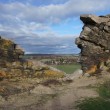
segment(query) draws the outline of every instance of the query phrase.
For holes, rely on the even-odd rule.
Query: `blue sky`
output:
[[[26,53],[30,53],[51,54],[71,54],[75,53],[76,54],[80,52],[80,51],[77,47],[74,42],[76,37],[78,37],[82,29],[83,24],[80,20],[80,15],[83,14],[90,14],[103,15],[110,14],[110,5],[109,0],[0,0],[0,35],[12,40],[18,44],[23,48]]]

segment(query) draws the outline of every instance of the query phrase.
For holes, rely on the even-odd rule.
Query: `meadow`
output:
[[[60,70],[66,72],[64,73],[71,74],[75,72],[73,71],[77,71],[76,70],[81,68],[80,64],[76,63],[72,64],[66,64],[62,65],[64,64],[58,65],[51,65],[54,67]]]
[[[68,55],[62,55],[48,54],[27,54],[29,55],[25,55],[24,58],[27,59],[31,59],[42,62],[43,63],[58,69],[65,72],[65,73],[70,74],[75,72],[73,71],[77,71],[76,70],[81,68],[81,66],[78,62],[77,64],[78,55],[72,55],[66,54]]]

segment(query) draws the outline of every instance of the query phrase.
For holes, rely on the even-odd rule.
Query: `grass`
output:
[[[79,109],[80,110],[110,110],[110,101],[109,100],[105,100],[102,98],[88,98],[90,99],[86,99],[82,101],[82,102],[77,105],[77,106]]]
[[[105,81],[104,84],[100,85],[98,89],[99,96],[105,99],[110,99],[110,81]]]
[[[110,81],[105,81],[107,82],[103,82],[105,83],[101,85],[97,88],[97,91],[99,95],[99,97],[97,98],[89,98],[85,99],[82,101],[80,101],[78,102],[76,107],[80,109],[78,110],[110,110]]]
[[[52,66],[60,70],[66,72],[64,73],[70,74],[74,72],[76,70],[81,68],[80,64],[75,63],[70,65],[69,64],[61,65],[56,65]]]

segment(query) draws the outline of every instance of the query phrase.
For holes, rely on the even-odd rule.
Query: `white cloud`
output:
[[[22,20],[33,22],[58,22],[63,19],[67,19],[69,17],[73,17],[82,13],[86,13],[90,12],[103,10],[110,7],[109,0],[69,0],[65,3],[61,4],[51,4],[43,6],[34,6],[30,4],[24,4],[19,2],[15,2],[8,4],[0,4],[0,11],[2,14],[6,14],[11,16],[15,18],[16,17],[17,17]]]
[[[65,51],[69,52],[73,50],[72,49],[74,46],[76,48],[74,43],[73,40],[74,40],[76,36],[72,35],[60,35],[53,30],[52,30],[51,26],[54,24],[55,24],[59,23],[63,21],[67,22],[69,20],[67,19],[72,19],[77,16],[78,16],[83,13],[90,13],[95,11],[99,11],[103,10],[108,9],[110,8],[109,0],[59,0],[61,1],[57,0],[45,0],[45,3],[45,5],[41,5],[40,2],[39,5],[34,4],[34,5],[30,3],[38,2],[40,0],[27,0],[26,4],[21,1],[23,0],[11,0],[10,2],[3,4],[5,3],[0,3],[0,34],[9,38],[13,40],[17,43],[22,45],[25,49],[28,49],[26,51],[30,52],[31,51],[35,52],[37,48],[40,52],[40,48],[41,49],[45,50],[44,46],[50,49],[50,52],[56,52],[56,51],[60,52],[61,50],[65,52]],[[74,27],[73,30],[74,32],[74,29],[79,29],[79,25],[78,27]],[[31,45],[33,49],[32,49],[27,45]],[[35,46],[41,46],[39,47],[35,48],[37,47]],[[43,0],[42,0],[39,2],[44,1],[44,0]],[[46,1],[49,2],[46,4]]]

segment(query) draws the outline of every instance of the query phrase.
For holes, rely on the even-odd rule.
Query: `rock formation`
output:
[[[98,71],[101,70],[109,70],[110,68],[110,15],[104,16],[87,15],[81,15],[80,18],[84,24],[82,32],[80,34],[79,38],[76,39],[76,43],[79,48],[81,49],[80,58],[80,64],[81,62],[83,72],[86,73],[91,74],[100,72]]]
[[[9,40],[5,40],[7,39],[4,40],[3,38],[0,37],[0,59],[5,60],[12,60],[10,61],[18,60],[22,54],[23,56],[24,54],[23,50],[20,49],[16,47],[19,47],[13,42]]]
[[[46,65],[44,65],[39,62],[40,63],[30,60],[26,60],[21,57],[25,54],[24,53],[23,50],[17,47],[19,46],[13,42],[9,40],[4,39],[0,37],[0,80],[4,78],[12,78],[19,77],[17,78],[30,77],[28,78],[38,77],[42,78],[43,77],[63,77],[64,75],[64,73],[60,71],[56,70],[54,70]]]

